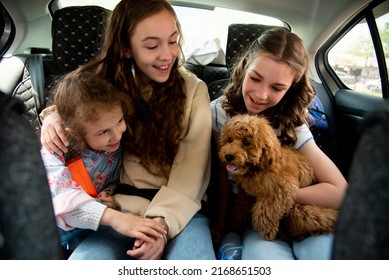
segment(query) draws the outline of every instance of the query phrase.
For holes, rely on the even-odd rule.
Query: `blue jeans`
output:
[[[215,256],[210,231],[208,218],[202,214],[197,213],[190,221],[180,234],[173,239],[169,241],[165,249],[164,259],[175,260],[201,260],[209,259],[214,260]],[[71,255],[69,259],[74,260],[88,259],[89,260],[110,260],[133,259],[125,253],[133,245],[134,239],[121,235],[110,227],[100,226],[96,232],[91,232],[78,246]]]
[[[245,234],[243,237],[243,245],[242,260],[292,260],[296,259],[303,260],[330,260],[333,241],[333,234],[323,234],[321,235],[308,237],[301,241],[297,242],[288,242],[278,239],[274,241],[270,241],[263,239],[257,231],[250,229]]]
[[[58,228],[60,240],[60,243],[66,250],[73,251],[84,238],[91,230],[88,229],[84,229],[76,228],[72,230],[66,231],[60,228]]]

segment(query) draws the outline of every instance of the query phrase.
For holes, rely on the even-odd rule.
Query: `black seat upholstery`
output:
[[[265,31],[273,27],[273,26],[258,24],[232,24],[229,26],[228,33],[226,49],[226,64],[228,69],[231,70],[233,65],[235,61],[239,56],[241,54],[246,51],[250,44],[256,39]]]
[[[43,53],[33,53],[24,58],[24,66],[21,80],[14,90],[12,95],[22,100],[27,109],[26,117],[39,135],[40,125],[38,119],[38,115],[45,106],[52,82],[60,76],[69,72],[75,69],[79,66],[89,61],[99,51],[104,32],[106,20],[112,11],[98,6],[73,6],[58,10],[53,14],[52,27],[52,53],[47,53],[45,49]]]
[[[226,48],[226,65],[228,73],[229,74],[235,62],[239,57],[239,55],[246,51],[250,44],[257,38],[266,30],[273,26],[258,24],[231,24],[228,29],[227,43]],[[227,85],[229,81],[229,77],[218,80],[215,80],[208,85],[209,94],[212,100],[218,98],[222,94],[224,89]]]
[[[75,6],[73,7],[67,7],[56,11],[53,16],[52,29],[52,48],[54,61],[63,75],[75,69],[80,65],[84,64],[90,60],[99,51],[104,32],[106,21],[111,11],[99,6]]]
[[[46,260],[65,259],[59,242],[50,191],[45,170],[39,150],[40,146],[35,140],[34,131],[22,115],[25,110],[23,103],[0,92],[0,148],[1,152],[0,165],[0,254],[0,260]]]

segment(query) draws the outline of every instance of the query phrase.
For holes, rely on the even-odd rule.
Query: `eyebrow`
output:
[[[272,85],[284,87],[289,87],[289,85],[282,83],[275,83]],[[257,76],[263,79],[263,76],[258,73],[255,69],[251,69],[251,71],[255,73]]]
[[[113,128],[111,127],[107,128],[104,128],[100,130],[95,132],[94,135],[100,134],[101,133],[105,131],[107,131]],[[117,122],[118,123],[122,120],[124,120],[124,115],[123,113]]]
[[[160,40],[160,38],[158,37],[152,36],[150,36],[145,38],[141,41],[144,42],[148,40]],[[169,37],[170,38],[175,35],[178,35],[178,31],[176,29],[176,31],[172,33]]]

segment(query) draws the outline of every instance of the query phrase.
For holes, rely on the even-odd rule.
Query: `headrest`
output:
[[[252,42],[256,39],[265,31],[275,26],[273,26],[258,24],[230,24],[228,30],[227,42],[226,49],[226,65],[229,70],[231,70],[235,61],[239,56],[235,56],[238,54],[242,54],[249,47]]]
[[[99,6],[71,6],[56,11],[53,16],[52,27],[52,44],[53,58],[59,69],[65,74],[75,69],[80,65],[84,64],[97,54],[100,49],[100,45],[104,34],[106,21],[111,11]]]

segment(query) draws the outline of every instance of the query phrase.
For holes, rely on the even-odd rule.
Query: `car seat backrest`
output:
[[[58,10],[54,13],[52,23],[52,54],[44,53],[33,53],[24,58],[24,66],[21,80],[14,90],[12,95],[22,100],[27,108],[26,117],[39,135],[40,127],[38,115],[46,105],[51,84],[55,80],[60,76],[73,70],[92,59],[99,50],[101,42],[103,37],[106,21],[111,12],[103,7],[95,6],[73,6]]]
[[[94,57],[100,49],[100,45],[102,41],[106,22],[111,12],[111,11],[99,6],[71,6],[56,11],[53,16],[52,29],[52,37],[53,43],[52,48],[54,61],[63,75],[75,69],[80,65],[84,64]]]
[[[229,81],[229,75],[232,69],[235,62],[239,57],[239,56],[245,52],[251,43],[261,35],[264,31],[273,27],[273,26],[258,24],[230,24],[228,30],[226,49],[226,65],[228,73],[228,77],[218,80],[216,80],[209,84],[208,87],[209,93],[211,100],[218,98],[222,94],[224,89],[227,85]]]
[[[44,74],[44,64],[46,60],[46,54],[40,53],[36,53],[28,55],[24,59],[24,64],[22,76],[20,81],[12,92],[12,96],[22,100],[26,108],[24,115],[30,123],[36,132],[38,137],[40,129],[40,125],[38,115],[41,109],[45,106],[46,102],[46,86]],[[18,57],[22,59],[22,55]]]
[[[230,72],[236,59],[238,59],[241,54],[245,52],[252,42],[258,38],[263,32],[275,26],[273,26],[258,24],[230,24],[228,30],[226,50],[226,66]]]
[[[0,260],[33,260],[38,259],[42,260],[61,259],[65,258],[60,246],[50,192],[45,169],[39,152],[40,144],[34,140],[34,133],[23,115],[25,109],[21,101],[0,92],[0,171]]]

